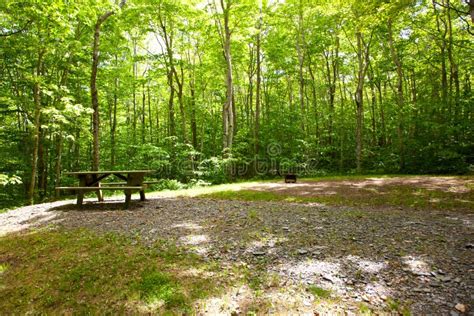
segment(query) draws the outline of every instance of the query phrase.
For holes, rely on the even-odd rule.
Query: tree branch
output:
[[[4,33],[0,33],[0,37],[6,37],[18,34],[24,32],[27,28],[32,22],[32,20],[29,20],[23,27],[17,30],[15,30],[8,32]]]

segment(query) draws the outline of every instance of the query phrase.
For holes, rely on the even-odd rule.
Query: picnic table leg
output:
[[[100,189],[97,191],[96,192],[98,199],[99,202],[103,202],[104,200],[102,189],[101,191]],[[97,175],[93,175],[93,181],[95,182],[97,179]],[[96,186],[100,188],[100,182],[98,182]]]
[[[82,190],[78,190],[77,195],[77,205],[82,206],[83,202],[84,195],[84,191]],[[86,176],[79,176],[79,186],[83,187],[86,186],[87,180]]]
[[[129,174],[127,178],[127,185],[130,186],[142,186],[143,184],[144,174]],[[128,207],[128,203],[129,203],[131,199],[131,192],[129,192],[128,195],[126,191],[126,207]],[[145,195],[144,190],[139,190],[140,195],[140,199],[141,201],[145,201]],[[127,201],[128,198],[128,202]]]
[[[98,200],[99,202],[103,202],[104,200],[104,198],[102,190],[98,190],[97,193]],[[100,187],[100,184],[97,185]]]
[[[84,192],[82,190],[78,190],[77,197],[77,205],[82,206],[83,202]]]
[[[130,204],[131,198],[131,190],[125,190],[125,209],[128,209]]]

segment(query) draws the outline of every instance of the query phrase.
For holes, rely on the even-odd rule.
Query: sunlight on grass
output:
[[[242,182],[238,183],[225,184],[210,186],[202,187],[198,187],[173,191],[169,190],[153,192],[148,195],[153,196],[157,195],[161,197],[195,197],[200,195],[224,191],[237,191],[254,186],[259,184],[261,182]]]
[[[335,194],[325,194],[327,190],[323,192],[319,191],[315,191],[314,195],[306,194],[302,195],[296,186],[291,185],[281,188],[294,191],[287,191],[259,185],[252,182],[240,184],[211,187],[203,190],[186,192],[185,196],[196,196],[202,198],[229,200],[258,201],[278,201],[294,203],[315,203],[339,206],[365,207],[372,206],[393,206],[415,208],[454,209],[461,209],[474,210],[474,203],[466,203],[466,201],[472,201],[474,192],[458,193],[447,192],[401,185],[395,185],[385,186],[383,193],[379,190],[364,189],[362,194],[356,189],[345,189],[345,191]],[[360,219],[363,215],[359,214],[351,214]],[[181,196],[181,193],[173,193],[177,196]]]
[[[312,285],[308,287],[308,291],[316,297],[319,298],[326,299],[330,297],[331,295],[331,291],[314,285]]]
[[[140,297],[147,303],[155,306],[159,306],[163,305],[168,308],[178,307],[182,309],[188,309],[186,297],[184,295],[178,283],[168,275],[157,271],[145,271],[139,284]]]
[[[0,297],[0,311],[14,311],[19,314],[31,313],[62,314],[72,311],[76,313],[103,313],[134,314],[142,312],[151,313],[162,313],[168,311],[179,314],[189,313],[194,301],[218,292],[218,282],[213,281],[204,275],[182,276],[176,272],[177,265],[182,269],[196,268],[203,272],[214,268],[193,255],[187,255],[164,243],[158,243],[153,249],[131,244],[131,240],[114,234],[98,235],[86,230],[72,231],[38,231],[22,235],[9,235],[0,239]]]

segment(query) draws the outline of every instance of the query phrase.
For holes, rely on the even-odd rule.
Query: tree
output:
[[[109,17],[115,14],[116,10],[108,10],[97,18],[94,28],[94,37],[92,49],[92,64],[90,85],[93,114],[92,120],[93,132],[93,142],[92,165],[92,170],[99,170],[100,156],[100,144],[99,140],[100,134],[99,100],[98,96],[97,83],[96,85],[99,60],[99,50],[101,30],[101,26]],[[119,6],[120,9],[126,4],[126,0],[121,0]]]

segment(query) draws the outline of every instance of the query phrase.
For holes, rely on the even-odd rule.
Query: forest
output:
[[[0,206],[38,202],[59,197],[54,187],[67,182],[64,171],[139,169],[156,170],[155,178],[163,179],[161,187],[223,183],[244,179],[272,177],[286,169],[301,175],[380,173],[407,174],[463,174],[471,172],[474,161],[474,97],[472,90],[474,67],[474,1],[432,0],[345,0],[191,0],[185,1],[163,0],[75,0],[7,0],[0,2]]]

